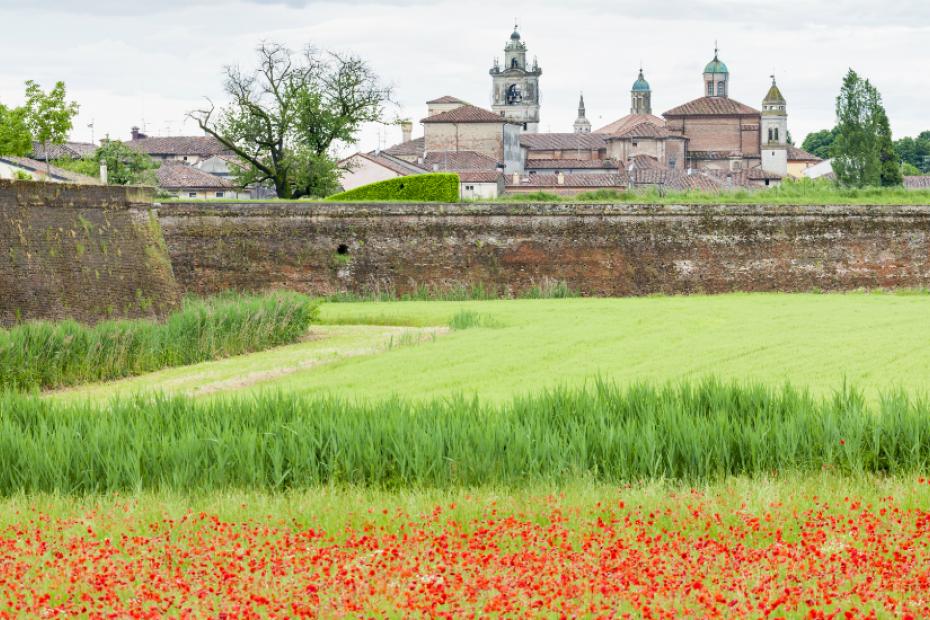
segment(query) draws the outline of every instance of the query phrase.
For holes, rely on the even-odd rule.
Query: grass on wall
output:
[[[590,481],[610,483],[668,479],[703,482],[733,477],[829,471],[841,475],[900,475],[926,472],[930,463],[930,403],[895,393],[870,406],[857,391],[843,388],[831,398],[819,399],[790,387],[774,388],[709,380],[657,388],[639,384],[624,388],[599,380],[585,389],[553,389],[496,406],[461,397],[418,403],[402,400],[359,402],[268,393],[249,399],[203,401],[162,397],[121,400],[104,407],[93,404],[60,404],[11,392],[0,397],[0,493],[99,493],[119,491],[213,491],[229,489],[281,490],[333,484],[385,488],[440,488]]]
[[[72,321],[27,323],[8,330],[0,330],[0,387],[21,390],[55,388],[137,375],[169,367],[180,366],[256,351],[294,342],[303,337],[318,313],[318,305],[307,297],[292,293],[276,293],[262,296],[226,295],[205,299],[187,299],[180,310],[161,323],[146,320],[110,321],[88,326]]]

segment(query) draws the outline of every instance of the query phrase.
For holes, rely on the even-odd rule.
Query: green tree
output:
[[[900,170],[897,156],[894,152],[889,124],[879,92],[867,79],[862,79],[851,68],[844,80],[840,94],[837,99],[837,136],[832,148],[833,168],[839,182],[844,185],[858,187],[900,184]]]
[[[809,134],[802,143],[802,149],[822,159],[830,159],[832,156],[832,147],[837,135],[837,130],[835,129],[823,130]]]
[[[59,81],[52,90],[47,93],[35,82],[31,80],[26,82],[26,122],[35,140],[42,144],[45,155],[47,170],[50,174],[50,164],[48,156],[48,148],[50,144],[61,144],[66,141],[69,133],[73,127],[73,120],[79,110],[78,103],[66,101],[66,90],[64,82]]]
[[[8,108],[0,103],[0,155],[24,156],[29,154],[32,150],[32,136],[26,123],[26,108]]]
[[[158,185],[154,172],[160,165],[152,159],[144,154],[130,148],[122,142],[107,140],[92,155],[76,160],[61,160],[56,162],[57,166],[90,176],[99,176],[101,162],[105,162],[107,166],[107,183],[113,185]]]
[[[877,138],[881,170],[880,177],[882,186],[886,187],[899,186],[903,184],[903,177],[901,169],[901,160],[895,150],[889,121],[883,106],[879,105],[873,112],[877,131]]]
[[[904,162],[919,170],[920,174],[930,172],[930,132],[922,132],[917,138],[907,137],[900,139],[895,142],[895,149],[899,158]]]
[[[232,102],[218,111],[211,102],[210,108],[189,113],[203,131],[214,137],[243,161],[238,180],[241,185],[272,184],[279,198],[289,199],[331,193],[338,185],[338,171],[333,151],[337,144],[355,144],[362,124],[383,121],[384,108],[391,98],[391,89],[383,85],[365,61],[357,57],[320,53],[310,47],[298,57],[284,46],[268,43],[258,48],[259,68],[253,72],[244,72],[237,67],[227,67],[225,90]]]
[[[922,174],[922,171],[913,165],[908,162],[903,162],[901,168],[902,176],[918,176]]]

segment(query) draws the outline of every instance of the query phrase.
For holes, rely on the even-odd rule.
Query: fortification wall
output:
[[[212,293],[229,288],[251,290],[290,288],[311,293],[386,291],[407,292],[419,286],[446,288],[479,283],[518,293],[547,280],[564,280],[574,289],[590,295],[626,295],[712,293],[739,291],[797,291],[930,286],[930,207],[850,207],[582,205],[232,204],[166,204],[159,213],[178,281],[187,292]]]
[[[22,320],[73,318],[87,323],[111,317],[159,317],[177,305],[180,292],[175,280],[153,202],[153,190],[139,188],[75,186],[46,183],[0,181],[0,325],[9,325]]]

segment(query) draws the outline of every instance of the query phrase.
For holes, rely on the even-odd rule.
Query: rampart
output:
[[[546,281],[561,281],[587,295],[628,295],[718,293],[737,291],[839,291],[856,289],[930,286],[930,207],[764,206],[680,206],[537,204],[456,205],[287,203],[218,204],[164,204],[159,213],[178,282],[187,292],[212,293],[231,288],[245,290],[288,288],[316,294],[381,291],[408,292],[420,286],[442,289],[479,284],[515,294]]]
[[[73,318],[87,323],[111,317],[160,317],[176,305],[180,296],[153,203],[153,190],[139,188],[74,186],[46,183],[0,181],[0,326],[26,320]]]

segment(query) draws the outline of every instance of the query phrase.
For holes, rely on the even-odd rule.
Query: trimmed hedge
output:
[[[446,173],[430,173],[392,179],[367,185],[329,197],[327,201],[385,201],[450,202],[460,202],[460,180],[458,174]]]

